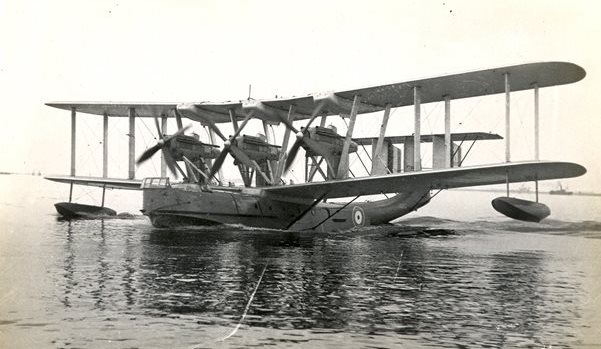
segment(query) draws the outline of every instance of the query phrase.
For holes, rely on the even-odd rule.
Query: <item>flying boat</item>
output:
[[[391,222],[429,203],[435,192],[446,189],[498,184],[507,184],[507,196],[496,198],[492,203],[496,210],[511,218],[538,222],[550,214],[549,208],[538,200],[538,181],[581,176],[587,171],[582,165],[569,162],[539,160],[538,89],[577,82],[585,77],[585,70],[576,64],[565,62],[540,62],[495,68],[350,90],[319,93],[297,97],[260,100],[250,99],[232,102],[144,103],[82,102],[51,102],[48,106],[71,111],[71,170],[69,175],[46,176],[47,180],[70,184],[69,202],[56,203],[57,212],[67,217],[115,214],[103,204],[106,189],[140,190],[143,194],[142,211],[155,226],[237,224],[253,227],[287,230],[339,231]],[[487,96],[505,93],[505,136],[483,132],[451,132],[451,102],[458,99]],[[534,161],[512,162],[510,158],[510,92],[534,90],[535,156]],[[76,176],[76,129],[78,113],[94,114],[103,117],[103,177]],[[129,122],[128,171],[126,179],[107,177],[109,118],[127,118]],[[466,166],[462,163],[476,141],[505,140],[506,159],[503,163]],[[445,131],[438,134],[421,134],[421,104],[444,102]],[[135,124],[141,118],[154,119],[158,142],[137,156],[135,146]],[[386,136],[392,109],[413,107],[413,134]],[[97,206],[71,202],[73,185],[102,187],[102,204]],[[161,176],[135,179],[136,165],[144,162],[161,152]],[[536,202],[509,197],[509,183],[536,182]],[[370,175],[356,178],[349,166],[351,157],[358,156],[358,147],[371,147],[368,165],[364,165]],[[303,148],[305,156],[303,183],[286,183],[283,178]],[[353,137],[358,118],[381,120],[379,133],[371,137]],[[243,185],[237,186],[223,180],[222,165],[232,160]],[[193,122],[208,129],[211,142],[203,142],[193,134],[186,134]],[[422,143],[432,143],[432,169],[422,168],[421,147]],[[261,121],[266,132],[259,137],[243,133],[251,119]],[[327,119],[338,116],[348,121],[346,132],[340,134],[336,128],[327,126]],[[283,127],[283,138],[278,142],[267,130],[270,125]],[[168,119],[175,119],[178,129],[170,135],[167,129]],[[221,128],[226,124],[233,126],[234,134],[226,137]],[[361,197],[378,194],[385,196],[375,201],[361,201]],[[167,174],[167,170],[183,180],[174,181]]]

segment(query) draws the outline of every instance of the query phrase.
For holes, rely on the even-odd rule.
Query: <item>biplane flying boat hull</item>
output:
[[[388,223],[421,207],[429,202],[431,190],[455,188],[511,182],[522,182],[535,179],[539,180],[580,176],[587,171],[578,164],[560,162],[527,162],[523,163],[489,165],[385,175],[341,180],[259,188],[243,188],[211,187],[204,190],[196,184],[167,184],[162,187],[142,187],[144,199],[142,212],[150,218],[154,226],[163,227],[181,224],[188,225],[239,224],[251,227],[278,229],[331,231],[351,229],[355,227]],[[327,203],[321,202],[325,198],[340,198],[357,197],[380,193],[396,193],[392,198],[370,202],[355,202],[351,200],[345,204]]]
[[[348,204],[338,203],[320,203],[313,206],[306,204],[278,200],[262,195],[255,195],[238,192],[214,190],[210,192],[205,192],[175,185],[174,187],[158,189],[144,189],[144,208],[142,212],[149,217],[155,227],[168,227],[180,225],[199,225],[238,224],[250,227],[273,229],[332,231],[341,231],[363,226],[383,224],[411,212],[428,203],[430,198],[429,190],[423,190],[401,193],[387,199],[370,202],[360,202]]]
[[[103,203],[105,190],[110,188],[142,190],[144,197],[142,212],[157,226],[177,224],[239,224],[253,227],[304,230],[340,230],[389,222],[418,208],[430,201],[430,191],[483,185],[504,184],[576,177],[585,173],[586,169],[578,164],[566,162],[539,161],[538,132],[539,88],[569,84],[582,80],[587,74],[581,66],[567,62],[541,62],[481,70],[343,91],[333,91],[297,97],[262,100],[251,99],[219,103],[120,103],[84,102],[46,103],[50,106],[71,111],[71,175],[46,177],[51,180],[73,184],[103,187]],[[505,163],[463,167],[463,162],[477,140],[502,139],[499,135],[474,132],[455,134],[451,133],[451,100],[505,93]],[[76,120],[77,112],[103,116],[103,178],[75,177]],[[511,92],[534,90],[535,162],[511,162],[510,124]],[[129,121],[128,179],[108,179],[108,126],[110,117],[127,117]],[[421,131],[421,104],[444,101],[445,134],[423,135]],[[414,129],[411,135],[386,137],[386,129],[391,108],[413,106]],[[136,160],[135,144],[136,118],[154,118],[158,142],[144,151]],[[383,111],[379,135],[375,137],[354,139],[353,132],[358,114],[373,119],[373,113]],[[163,155],[160,177],[136,181],[136,165],[148,160],[160,150]],[[300,148],[305,152],[305,183],[286,185],[283,175],[290,169]],[[228,156],[233,158],[245,187],[233,188],[223,185],[221,168]],[[207,127],[210,144],[201,142],[198,136],[184,134],[192,125],[183,125],[183,117]],[[327,118],[335,115],[350,119],[346,125],[346,136],[339,135],[336,130],[324,128]],[[539,206],[512,202],[511,208],[499,211],[511,217],[514,207],[524,214],[534,212],[537,217],[544,215]],[[264,133],[260,138],[241,133],[251,119],[262,120]],[[432,142],[432,170],[423,170],[421,142]],[[369,175],[356,178],[350,167],[349,156],[357,156]],[[372,146],[371,171],[365,165],[357,152],[359,146]],[[275,134],[268,130],[273,124],[285,126],[281,145],[275,144]],[[392,198],[371,202],[360,202],[359,197],[375,194],[390,194]],[[227,138],[216,124],[231,123],[235,133]],[[170,185],[166,167],[174,174],[185,178],[183,183]],[[179,129],[170,135],[167,131],[167,120],[174,117]],[[472,143],[463,156],[461,149],[463,142],[472,139]],[[324,201],[344,198],[351,201],[339,204]],[[308,120],[303,127],[297,129],[292,122]],[[319,116],[321,126],[310,127]],[[293,134],[297,138],[290,148],[288,143]],[[216,142],[216,136],[223,142],[220,147]],[[324,180],[313,180],[316,175]],[[184,163],[184,170],[177,163]]]

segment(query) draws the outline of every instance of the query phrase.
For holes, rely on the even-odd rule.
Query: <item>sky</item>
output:
[[[251,96],[256,99],[350,89],[482,69],[540,61],[569,61],[584,67],[588,75],[580,83],[541,89],[541,159],[579,162],[589,170],[585,176],[564,181],[574,190],[601,191],[600,124],[597,105],[601,81],[601,22],[597,19],[601,5],[594,1],[182,1],[7,1],[0,2],[0,93],[3,103],[0,171],[67,174],[69,170],[70,113],[43,105],[51,101],[110,101],[173,102],[246,100],[251,85]],[[452,107],[454,132],[480,131],[504,134],[504,102],[503,95],[454,101]],[[102,118],[80,114],[78,121],[77,174],[100,176],[102,159]],[[533,160],[532,91],[512,94],[512,160]],[[124,178],[127,174],[127,120],[110,120],[109,176]],[[504,143],[496,142],[477,144],[465,164],[504,162]],[[422,105],[422,133],[443,132],[443,108],[440,102]],[[401,108],[393,112],[387,135],[412,134],[413,109]],[[137,121],[136,153],[153,144],[153,120]],[[359,116],[355,136],[376,135],[382,115]],[[157,175],[158,161],[139,167],[136,176]],[[345,128],[339,119],[331,121],[341,130]],[[422,156],[428,162],[428,147],[423,147]],[[248,132],[260,127],[252,122]],[[303,179],[293,172],[290,178]]]

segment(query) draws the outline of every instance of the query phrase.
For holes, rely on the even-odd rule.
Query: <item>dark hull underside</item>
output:
[[[56,209],[59,214],[68,219],[77,218],[93,218],[107,216],[116,216],[116,211],[106,207],[66,202],[61,202],[54,205]]]

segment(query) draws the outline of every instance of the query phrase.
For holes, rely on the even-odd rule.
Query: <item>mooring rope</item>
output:
[[[396,271],[395,273],[395,277],[394,278],[396,279],[398,275],[398,271],[399,271],[403,256],[404,250],[402,250],[400,255]]]
[[[229,338],[235,334],[241,326],[242,323],[246,316],[251,304],[254,297],[262,280],[262,278],[266,270],[267,266],[267,263],[264,267],[259,279],[251,296],[246,306],[242,316],[239,321],[235,328],[226,336],[219,339],[217,340],[219,341],[223,341]]]

